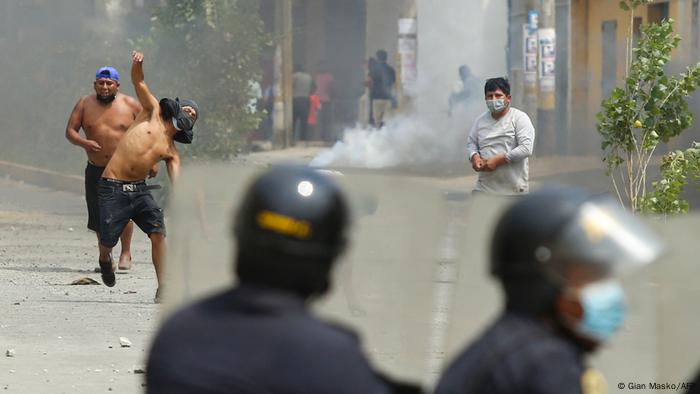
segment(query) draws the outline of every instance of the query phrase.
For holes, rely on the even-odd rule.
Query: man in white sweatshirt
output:
[[[474,191],[507,195],[527,194],[529,190],[528,171],[528,158],[532,155],[535,136],[535,130],[529,117],[524,112],[510,106],[511,99],[509,82],[503,78],[493,78],[486,81],[485,88],[485,97],[488,110],[476,119],[469,134],[467,147],[472,168],[480,174]]]

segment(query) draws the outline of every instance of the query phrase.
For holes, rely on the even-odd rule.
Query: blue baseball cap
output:
[[[117,70],[113,67],[108,66],[104,66],[104,67],[99,68],[96,74],[96,80],[101,78],[105,78],[110,79],[115,81],[119,81],[119,74]]]

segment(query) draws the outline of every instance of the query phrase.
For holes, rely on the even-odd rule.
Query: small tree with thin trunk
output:
[[[632,48],[632,24],[636,6],[652,2],[648,0],[626,0],[620,2],[620,7],[630,12],[630,29],[627,45],[627,73],[624,86],[615,88],[609,97],[602,102],[602,110],[598,115],[597,131],[602,135],[602,147],[607,169],[620,202],[631,207],[634,212],[640,210],[647,191],[647,170],[658,144],[677,136],[692,125],[693,117],[688,108],[687,97],[697,89],[700,78],[700,62],[677,76],[669,76],[663,68],[670,60],[672,50],[678,47],[681,38],[673,32],[673,19],[665,20],[658,24],[650,24],[641,27],[641,36],[637,48]]]

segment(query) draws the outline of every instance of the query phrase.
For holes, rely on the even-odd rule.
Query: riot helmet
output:
[[[628,268],[645,265],[655,260],[663,249],[661,241],[639,220],[624,210],[617,201],[607,196],[597,196],[577,188],[558,186],[548,186],[521,198],[506,210],[497,223],[491,245],[491,273],[501,281],[506,294],[506,306],[509,310],[540,314],[552,314],[556,298],[563,287],[563,271],[574,265],[581,265],[609,275],[616,275]]]
[[[245,194],[235,217],[234,234],[237,241],[237,257],[236,270],[241,282],[251,282],[293,291],[305,297],[325,292],[329,285],[329,276],[332,263],[345,248],[350,216],[345,198],[340,188],[331,178],[308,167],[291,165],[279,165],[271,168],[255,179]]]

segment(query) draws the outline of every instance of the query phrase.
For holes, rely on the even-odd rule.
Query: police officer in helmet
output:
[[[491,251],[491,273],[500,283],[505,294],[505,311],[471,345],[454,360],[442,377],[436,390],[437,394],[454,393],[591,393],[604,392],[605,380],[598,372],[586,368],[585,357],[610,339],[623,322],[625,315],[624,293],[617,278],[619,274],[627,269],[645,265],[655,260],[662,250],[661,242],[640,222],[610,198],[591,195],[579,189],[564,187],[548,187],[516,201],[499,219],[492,238]]]
[[[239,283],[236,287],[198,302],[174,314],[162,327],[153,344],[147,367],[147,393],[266,393],[387,393],[391,390],[388,384],[371,369],[353,333],[324,323],[313,316],[307,308],[308,301],[327,292],[330,286],[330,276],[335,260],[345,248],[350,217],[344,196],[331,178],[307,167],[277,166],[267,171],[254,180],[244,197],[236,215],[234,235],[236,241],[235,270]]]

